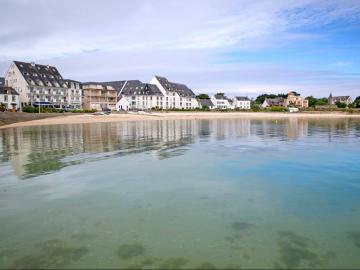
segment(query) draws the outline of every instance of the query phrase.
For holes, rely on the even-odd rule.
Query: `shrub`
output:
[[[286,108],[279,106],[272,106],[271,108],[270,106],[270,111],[275,112],[282,112],[286,111]]]

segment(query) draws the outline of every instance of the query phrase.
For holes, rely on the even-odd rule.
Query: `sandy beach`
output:
[[[271,112],[267,113],[261,112],[174,112],[164,113],[158,112],[160,113],[148,113],[144,114],[132,113],[120,114],[114,113],[110,115],[95,115],[91,114],[58,116],[56,117],[16,123],[0,126],[0,129],[18,127],[48,125],[74,124],[91,123],[119,122],[124,121],[135,121],[158,120],[169,120],[186,119],[190,120],[211,119],[229,119],[240,118],[263,119],[295,118],[360,118],[360,114],[349,114],[336,112],[332,113],[275,113]]]

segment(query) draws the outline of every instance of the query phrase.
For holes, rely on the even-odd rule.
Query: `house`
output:
[[[234,105],[235,108],[246,109],[251,109],[251,102],[249,98],[247,97],[246,97],[239,96],[235,97],[233,101]]]
[[[82,101],[83,109],[94,109],[100,111],[106,109],[116,110],[117,96],[117,90],[112,86],[97,82],[87,82],[82,84],[83,96]]]
[[[215,107],[212,101],[210,100],[212,99],[198,99],[198,103],[200,108],[209,108],[211,110],[215,109]]]
[[[234,109],[233,102],[230,98],[226,97],[224,93],[219,93],[215,95],[211,98],[211,100],[214,105],[216,109],[224,110],[225,109]]]
[[[0,87],[3,86],[5,86],[5,78],[4,77],[0,77]]]
[[[285,107],[285,99],[283,98],[268,98],[270,99],[265,99],[265,100],[261,106],[263,108],[272,107],[274,106]]]
[[[66,97],[66,103],[68,108],[75,109],[82,109],[82,86],[80,82],[68,79],[66,79],[65,82],[67,84]]]
[[[0,105],[1,103],[5,104],[7,110],[19,110],[20,108],[19,95],[14,89],[10,87],[0,86]]]
[[[35,64],[34,62],[30,63],[14,61],[7,72],[5,78],[5,85],[14,88],[19,94],[21,106],[27,105],[44,106],[50,106],[60,108],[65,107],[67,104],[66,98],[68,86],[62,76],[56,68],[52,66]]]
[[[295,92],[289,92],[286,99],[285,100],[285,107],[292,106],[300,108],[308,108],[309,105],[308,100],[301,97],[300,94],[299,94]]]
[[[151,79],[150,84],[156,85],[163,95],[165,99],[161,108],[166,109],[193,109],[199,107],[198,101],[193,91],[184,84],[176,83],[168,81],[167,78],[159,76],[155,76]]]
[[[149,110],[156,107],[158,108],[162,108],[164,104],[165,97],[157,86],[153,84],[144,83],[138,80],[129,80],[125,81],[106,82],[105,84],[110,85],[117,89],[117,99],[116,110],[120,111],[123,110]]]
[[[332,96],[332,94],[331,92],[328,99],[329,105],[336,105],[337,102],[345,103],[346,105],[350,105],[352,102],[352,100],[350,96]]]

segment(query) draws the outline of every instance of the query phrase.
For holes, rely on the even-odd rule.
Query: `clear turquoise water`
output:
[[[30,127],[0,130],[0,268],[192,268],[360,268],[360,121],[353,119],[313,120],[300,119],[280,120],[182,120]]]

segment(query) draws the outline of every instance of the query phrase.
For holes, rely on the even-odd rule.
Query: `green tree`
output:
[[[308,99],[309,107],[315,107],[317,104],[317,99],[312,96],[310,96],[306,97],[307,101]]]
[[[356,97],[356,98],[353,103],[354,107],[356,108],[360,108],[360,96]]]
[[[338,101],[335,103],[338,108],[346,108],[347,106],[345,103]]]
[[[224,96],[225,94],[222,92],[218,92],[220,93],[216,93],[216,95]]]
[[[6,107],[7,109],[6,104],[2,103],[1,103],[0,104],[0,111],[2,112],[6,111]]]
[[[200,94],[196,97],[199,99],[210,99],[210,97],[206,94]]]

